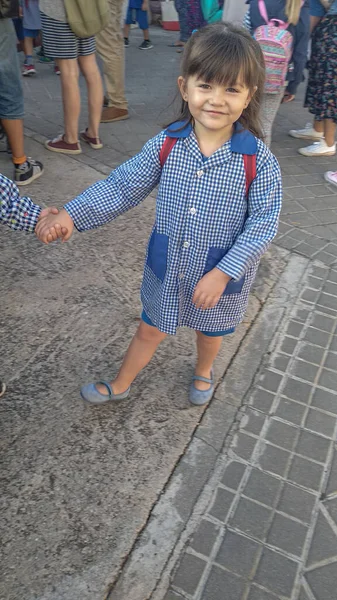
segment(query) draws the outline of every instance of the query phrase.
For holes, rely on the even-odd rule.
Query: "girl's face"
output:
[[[232,87],[215,83],[207,83],[197,76],[191,76],[186,81],[183,77],[179,77],[178,83],[182,97],[188,104],[190,112],[194,119],[196,126],[204,130],[216,132],[229,130],[230,131],[233,125],[240,117],[243,111],[248,105],[251,99],[252,95],[249,89],[241,82],[239,76],[235,85]]]

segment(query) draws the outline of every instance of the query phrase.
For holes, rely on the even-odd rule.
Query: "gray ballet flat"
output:
[[[214,388],[213,369],[211,372],[211,379],[200,376],[195,375],[192,380],[190,387],[189,398],[190,403],[197,406],[201,406],[205,404],[210,401],[214,393],[215,387]],[[193,381],[202,381],[211,384],[210,388],[206,390],[198,390],[194,385]]]
[[[106,403],[110,401],[115,401],[124,399],[128,397],[130,392],[130,386],[125,392],[118,394],[114,394],[111,386],[108,382],[104,381],[98,381],[100,382],[86,384],[81,388],[80,392],[82,399],[89,403],[98,405]],[[103,394],[98,391],[96,385],[101,384],[107,387],[108,395]]]

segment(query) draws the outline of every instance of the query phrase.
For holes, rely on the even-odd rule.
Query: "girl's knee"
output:
[[[141,321],[137,330],[136,335],[141,342],[160,342],[168,335],[160,331],[156,327],[149,325],[143,321]]]

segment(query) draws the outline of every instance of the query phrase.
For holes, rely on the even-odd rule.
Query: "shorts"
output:
[[[22,119],[24,115],[24,110],[23,91],[21,81],[21,77],[16,42],[16,36],[13,24],[11,19],[0,19],[0,119],[12,119],[10,120]]]
[[[138,23],[140,30],[144,30],[148,29],[149,25],[148,24],[148,20],[147,11],[141,10],[142,9],[137,9],[129,8],[127,12],[125,23],[127,25],[131,25],[136,20]]]
[[[214,332],[201,331],[202,334],[208,337],[220,337],[234,333],[235,329],[234,327],[227,330]],[[156,327],[147,315],[143,309],[141,316],[141,319],[147,324],[151,326]]]
[[[309,4],[310,8],[310,16],[319,17],[324,17],[326,13],[326,11],[320,1],[321,0],[310,0]]]
[[[78,38],[72,31],[68,23],[59,21],[51,18],[43,13],[41,13],[43,47],[45,56],[57,59],[76,59],[80,56],[87,56],[95,53],[96,48],[94,36],[87,38]]]

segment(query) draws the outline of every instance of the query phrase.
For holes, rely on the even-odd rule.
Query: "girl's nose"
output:
[[[215,105],[223,105],[225,102],[225,95],[223,90],[219,89],[217,90],[213,90],[212,96],[210,100],[211,103]]]

